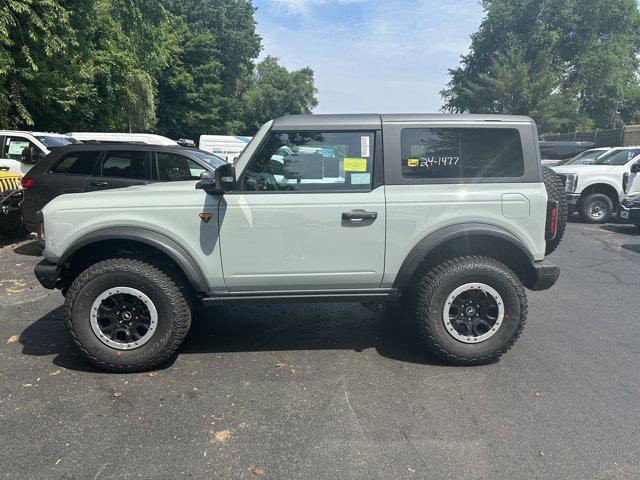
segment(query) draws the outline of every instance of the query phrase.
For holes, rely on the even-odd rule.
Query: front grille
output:
[[[16,174],[4,174],[0,173],[0,193],[7,191],[21,188],[20,176]]]

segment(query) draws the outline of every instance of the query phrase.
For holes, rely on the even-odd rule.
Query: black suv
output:
[[[75,193],[125,187],[161,181],[175,181],[198,180],[202,171],[215,171],[215,168],[226,163],[223,159],[204,151],[186,147],[124,144],[86,144],[68,146],[57,149],[35,165],[22,179],[24,194],[21,206],[24,223],[28,230],[35,231],[37,227],[36,214],[46,204],[54,198],[65,193]]]

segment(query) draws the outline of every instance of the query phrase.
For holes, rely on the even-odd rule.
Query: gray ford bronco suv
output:
[[[104,368],[119,371],[137,371],[155,367],[174,353],[189,330],[195,301],[209,305],[261,301],[356,301],[378,310],[388,302],[399,301],[409,308],[425,350],[449,363],[478,364],[495,360],[513,345],[523,329],[527,313],[525,289],[540,290],[553,286],[560,269],[542,260],[560,241],[566,219],[566,201],[561,178],[541,166],[535,123],[528,117],[480,115],[290,115],[265,124],[236,162],[202,174],[200,181],[158,183],[115,190],[61,195],[39,211],[38,236],[45,257],[34,271],[43,286],[63,290],[66,326],[74,342],[87,359]]]

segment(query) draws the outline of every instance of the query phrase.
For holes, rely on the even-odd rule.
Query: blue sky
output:
[[[439,92],[448,81],[447,69],[458,65],[460,55],[467,52],[470,42],[470,35],[479,26],[483,14],[479,0],[253,0],[257,8],[258,32],[263,38],[262,56],[275,55],[289,70],[309,66],[314,70],[319,101],[316,113],[351,113],[373,112],[377,113],[430,112],[438,111],[442,104]]]

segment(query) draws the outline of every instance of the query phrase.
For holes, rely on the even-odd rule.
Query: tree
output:
[[[264,123],[270,119],[289,114],[297,114],[310,113],[313,107],[317,106],[318,102],[316,97],[317,89],[315,88],[313,71],[308,67],[293,71],[289,71],[278,63],[278,58],[268,56],[257,65],[250,86],[243,96],[245,133],[252,134]]]
[[[243,127],[239,120],[242,110],[241,97],[249,82],[254,60],[258,55],[260,48],[260,38],[255,31],[254,8],[250,0],[220,0],[203,2],[195,0],[165,0],[164,5],[176,18],[174,25],[178,46],[172,53],[172,59],[159,80],[159,128],[161,132],[177,136],[193,138],[196,133],[236,133]]]
[[[68,12],[54,0],[2,0],[2,7],[0,11],[0,124],[10,128],[34,125],[33,109],[30,103],[34,96],[44,97],[55,103],[64,104],[72,86],[69,80],[54,84],[50,81],[43,82],[44,72],[48,70],[47,66],[66,53],[68,47],[76,42],[70,27]]]
[[[128,124],[130,132],[142,132],[151,131],[156,122],[156,112],[155,93],[153,80],[147,72],[140,70],[129,75],[129,83],[127,109]]]
[[[109,131],[157,131],[171,137],[195,137],[202,133],[237,133],[246,130],[244,120],[249,119],[253,126],[264,112],[293,113],[307,111],[317,103],[314,96],[313,74],[309,68],[290,73],[270,60],[265,65],[264,73],[256,76],[255,62],[260,50],[260,38],[255,31],[254,6],[249,0],[0,0],[0,125],[10,128],[32,128],[54,131],[104,130]],[[256,90],[265,90],[269,84],[286,104],[283,108],[273,104],[267,109],[256,104]],[[251,114],[245,112],[245,98],[253,99]]]
[[[469,54],[463,56],[459,67],[450,70],[450,82],[442,93],[445,102],[444,109],[450,111],[475,111],[478,99],[470,96],[470,86],[478,83],[483,75],[491,75],[495,57],[514,49],[521,49],[524,60],[534,65],[536,56],[542,51],[546,52],[549,62],[548,68],[555,75],[557,84],[555,90],[580,114],[576,123],[583,123],[584,119],[593,126],[607,127],[622,121],[628,121],[638,114],[625,109],[637,95],[638,56],[640,52],[640,37],[637,33],[640,26],[640,14],[635,0],[566,0],[559,2],[552,0],[483,0],[482,4],[486,14],[478,30],[473,35]],[[534,77],[539,73],[531,72]]]
[[[461,89],[461,93],[474,105],[473,111],[479,113],[511,114],[516,113],[530,116],[535,119],[541,131],[562,131],[579,127],[580,114],[569,100],[557,90],[559,79],[552,71],[547,52],[541,51],[530,61],[526,60],[522,49],[514,48],[498,55],[492,62],[488,73],[480,75],[477,82],[471,82]]]

